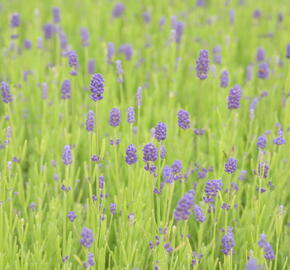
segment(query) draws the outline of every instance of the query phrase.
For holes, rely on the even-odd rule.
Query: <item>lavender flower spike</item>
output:
[[[206,50],[201,50],[198,59],[196,61],[196,69],[197,77],[202,80],[206,79],[207,78],[207,74],[209,70],[209,66],[208,51]]]
[[[226,164],[225,165],[225,171],[228,173],[234,173],[236,171],[237,167],[237,160],[233,158],[229,158]]]
[[[286,51],[286,58],[290,59],[290,42],[287,46]]]
[[[64,148],[62,158],[63,163],[67,166],[67,165],[72,164],[72,155],[70,145],[66,145]]]
[[[196,204],[194,207],[193,211],[194,209],[194,212],[196,221],[201,223],[205,221],[206,219],[206,217],[205,217],[203,212],[201,208]]]
[[[137,151],[136,147],[132,144],[131,144],[127,147],[126,152],[126,159],[125,159],[127,164],[130,165],[131,165],[137,162]]]
[[[62,94],[61,98],[64,99],[69,99],[71,96],[71,85],[70,80],[66,79],[65,81],[64,79],[61,90]]]
[[[242,95],[242,90],[241,90],[239,85],[235,85],[232,89],[231,87],[228,98],[228,109],[238,109],[240,106],[240,102]]]
[[[152,161],[153,162],[157,160],[158,156],[158,150],[156,146],[155,148],[155,145],[151,143],[149,143],[145,145],[143,149],[143,160],[144,162],[148,162]]]
[[[175,220],[187,220],[191,214],[194,203],[194,200],[195,192],[192,188],[192,190],[190,190],[186,193],[184,195],[178,202],[177,206],[174,211],[174,216]]]
[[[266,63],[261,63],[259,66],[258,74],[258,78],[265,79],[267,79],[269,75],[268,66],[268,64]]]
[[[232,228],[230,227],[228,227],[228,231],[222,238],[222,252],[226,255],[231,255],[229,254],[233,253],[233,249],[235,245],[235,243],[233,235]]]
[[[165,140],[166,138],[166,133],[167,129],[166,128],[166,124],[161,122],[160,122],[156,125],[155,130],[154,137],[159,141]]]
[[[94,113],[91,109],[88,113],[86,123],[86,127],[87,131],[93,131],[95,126],[95,118]]]
[[[11,93],[10,90],[9,84],[3,81],[1,83],[2,100],[5,103],[9,103],[13,101],[13,98]]]
[[[179,109],[178,116],[178,123],[179,127],[183,128],[181,129],[186,129],[190,128],[190,124],[189,113],[186,111],[182,109],[180,111]]]
[[[226,70],[222,72],[220,79],[220,86],[223,88],[227,88],[229,83],[229,75],[228,70],[227,72]]]
[[[120,125],[120,113],[119,109],[115,108],[113,108],[110,113],[110,118],[109,122],[111,126],[116,127]]]
[[[87,248],[90,248],[94,241],[94,238],[92,230],[89,230],[91,229],[84,227],[86,228],[83,228],[81,235],[82,237],[80,241],[80,244]]]
[[[260,136],[259,136],[256,144],[258,148],[262,149],[266,148],[267,140],[266,136],[263,134]]]
[[[127,122],[131,124],[135,122],[135,112],[133,107],[128,107],[127,114]]]
[[[19,26],[20,24],[20,18],[19,13],[13,13],[11,16],[11,21],[10,26],[13,28],[15,28]]]
[[[100,74],[94,74],[92,77],[90,84],[91,95],[91,99],[96,102],[97,101],[103,99],[104,85],[104,79],[102,75]]]

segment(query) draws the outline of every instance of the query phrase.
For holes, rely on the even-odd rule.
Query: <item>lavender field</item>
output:
[[[185,270],[189,269],[212,270],[290,270],[290,148],[290,9],[289,0],[154,0],[124,0],[120,2],[113,0],[25,0],[1,0],[0,5],[0,132],[0,270],[94,269],[99,270]]]

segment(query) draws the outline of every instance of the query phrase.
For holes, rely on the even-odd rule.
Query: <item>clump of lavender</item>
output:
[[[14,13],[11,15],[11,19],[10,26],[13,28],[17,28],[20,24],[20,18],[19,13]]]
[[[64,79],[61,89],[62,94],[61,98],[64,99],[69,99],[71,96],[71,84],[70,80],[66,79],[65,81]]]
[[[240,102],[242,95],[242,91],[239,85],[235,85],[232,89],[231,87],[228,97],[228,109],[232,110],[233,109],[238,109],[240,106]]]
[[[206,79],[207,78],[207,74],[209,70],[209,66],[208,51],[206,50],[201,50],[198,59],[196,61],[196,69],[197,77],[202,80]]]
[[[218,191],[221,191],[222,189],[223,184],[221,179],[217,180],[208,180],[206,184],[205,189],[206,197],[204,197],[204,201],[207,203],[212,203],[217,195]]]
[[[267,79],[269,75],[268,68],[268,64],[266,63],[262,63],[259,65],[258,74],[258,78],[265,79]]]
[[[103,99],[104,87],[104,79],[102,75],[98,73],[99,74],[94,74],[92,77],[90,84],[91,95],[91,99],[96,102],[97,101]]]
[[[120,17],[123,13],[125,9],[124,5],[121,3],[117,3],[114,7],[112,11],[112,16],[116,18]]]
[[[70,211],[67,216],[71,222],[73,222],[77,216],[76,215],[74,211]]]
[[[86,130],[90,132],[92,132],[94,130],[95,124],[95,119],[94,112],[91,110],[90,110],[87,115],[86,124]]]
[[[225,70],[225,71],[222,72],[220,79],[220,86],[223,88],[227,88],[229,83],[229,72]]]
[[[81,233],[82,239],[81,237],[80,244],[87,248],[90,248],[94,241],[94,238],[92,230],[88,228],[84,227]]]
[[[78,57],[75,51],[72,50],[67,53],[69,66],[70,66],[73,70],[69,73],[74,76],[77,75],[78,63]]]
[[[228,227],[228,231],[227,232],[222,238],[222,252],[226,255],[228,255],[233,254],[234,250],[233,249],[235,245],[235,243],[233,233],[233,229],[230,227]]]
[[[135,121],[135,111],[133,107],[128,107],[127,114],[127,121],[128,123],[133,124]]]
[[[143,161],[147,163],[156,161],[158,157],[158,149],[153,143],[149,143],[145,145],[142,151],[143,151]]]
[[[80,29],[80,33],[82,44],[82,46],[85,47],[89,46],[89,32],[87,28],[83,27]]]
[[[257,49],[256,60],[259,62],[261,62],[265,60],[265,50],[263,48],[259,48]]]
[[[72,156],[71,149],[70,145],[68,145],[64,146],[64,148],[62,158],[63,163],[66,165],[72,164]]]
[[[182,109],[180,111],[179,109],[178,116],[178,123],[179,127],[183,128],[181,129],[186,129],[190,128],[190,124],[189,113],[186,111]]]
[[[266,239],[266,235],[265,234],[261,234],[260,236],[260,240],[258,241],[258,245],[263,248],[264,252],[264,258],[268,260],[274,260],[275,258],[274,250],[273,249],[271,245],[271,244],[268,243]]]
[[[53,19],[54,23],[59,23],[61,20],[60,13],[60,9],[57,7],[53,7],[52,10]]]
[[[125,159],[127,164],[130,165],[131,165],[137,162],[137,151],[136,147],[132,144],[131,144],[127,147],[126,152],[126,157]]]
[[[116,127],[120,125],[120,120],[121,122],[120,116],[120,112],[118,108],[113,108],[110,113],[110,117],[109,122],[111,126]]]
[[[278,145],[278,146],[286,143],[286,141],[283,137],[283,129],[279,129],[278,133],[278,137],[276,137],[273,141],[274,144]]]
[[[196,221],[201,223],[205,221],[206,219],[206,218],[201,208],[196,204],[194,207],[193,211],[194,211]]]
[[[187,220],[191,214],[192,213],[192,209],[194,205],[194,201],[195,191],[192,189],[185,193],[184,195],[178,202],[178,203],[174,211],[174,216],[175,220]]]
[[[267,140],[266,136],[263,134],[262,135],[258,137],[257,142],[256,144],[258,148],[263,149],[265,149],[266,148]]]
[[[1,83],[2,101],[5,103],[11,103],[13,100],[12,93],[11,95],[9,84],[3,81]]]
[[[225,165],[225,172],[230,173],[234,173],[236,171],[237,167],[237,160],[233,158],[228,158],[228,160],[226,164]]]
[[[290,42],[287,46],[286,51],[286,58],[290,59]]]
[[[161,141],[166,139],[166,134],[167,130],[166,128],[166,124],[162,122],[160,122],[156,125],[155,129],[154,136],[156,140]]]

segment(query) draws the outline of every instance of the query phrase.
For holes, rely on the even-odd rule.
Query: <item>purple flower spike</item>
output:
[[[114,7],[112,12],[112,16],[116,18],[120,17],[123,13],[125,8],[123,4],[121,3],[117,3]]]
[[[201,50],[198,59],[196,61],[196,69],[197,77],[202,80],[205,80],[207,78],[207,74],[209,70],[209,66],[208,51],[206,50]]]
[[[248,261],[247,265],[246,266],[245,270],[259,270],[260,268],[258,264],[257,266],[256,260],[254,258],[250,258]]]
[[[162,145],[160,149],[160,157],[161,159],[165,159],[166,155],[166,148]]]
[[[152,161],[153,162],[157,160],[158,156],[158,149],[154,144],[150,143],[149,143],[145,145],[143,149],[143,160],[144,162],[148,162]]]
[[[135,121],[135,111],[133,107],[128,107],[127,114],[127,121],[128,123],[133,124]]]
[[[66,145],[64,148],[62,158],[63,163],[67,166],[67,165],[72,164],[72,156],[71,149],[70,145]]]
[[[223,71],[220,78],[220,86],[223,88],[227,88],[229,83],[229,75],[228,71]]]
[[[208,180],[206,184],[205,189],[206,197],[204,197],[204,201],[207,203],[215,202],[214,201],[214,200],[218,193],[218,191],[221,191],[222,189],[223,184],[221,179],[219,180]]]
[[[261,62],[265,60],[265,50],[262,48],[258,48],[257,51],[256,60],[259,62]]]
[[[182,109],[180,111],[179,109],[178,116],[178,123],[179,127],[183,128],[181,129],[186,129],[190,128],[190,124],[189,113],[186,111]]]
[[[54,23],[59,23],[61,21],[60,10],[58,7],[53,7],[52,10],[53,19]]]
[[[195,192],[192,188],[192,190],[190,190],[186,193],[184,195],[178,202],[177,206],[174,211],[174,216],[175,220],[187,220],[191,214],[194,203],[194,200]]]
[[[110,113],[110,117],[109,122],[111,126],[116,127],[120,125],[120,121],[121,121],[120,117],[120,113],[119,109],[115,108],[113,108]]]
[[[205,221],[206,219],[206,217],[205,217],[203,212],[201,208],[196,204],[194,207],[193,211],[194,209],[194,212],[196,221],[201,223]]]
[[[96,61],[94,59],[90,59],[88,62],[87,68],[88,70],[88,74],[93,74],[95,73],[96,65]]]
[[[95,265],[94,254],[89,252],[88,255],[88,263],[90,266],[94,266]]]
[[[283,137],[283,133],[284,133],[282,129],[281,128],[278,132],[278,137],[273,140],[273,143],[279,146],[280,145],[285,144],[286,142],[286,141]]]
[[[114,215],[116,215],[116,207],[117,209],[116,203],[111,203],[110,206],[110,212]]]
[[[95,125],[95,119],[94,112],[90,110],[88,113],[86,123],[86,128],[88,132],[89,130],[91,133],[94,129]]]
[[[91,95],[91,99],[96,102],[97,101],[103,99],[104,85],[104,79],[102,75],[100,74],[94,74],[92,77],[90,84]]]
[[[159,141],[165,140],[166,138],[166,133],[167,129],[166,128],[166,124],[161,122],[160,122],[156,125],[155,130],[154,137]]]
[[[262,63],[259,65],[258,74],[258,78],[265,79],[267,79],[269,75],[268,66],[268,64],[266,63]]]
[[[286,51],[286,58],[290,59],[290,42],[287,46]]]
[[[234,173],[236,171],[237,167],[237,160],[233,158],[229,158],[226,164],[225,165],[225,172],[230,173]]]
[[[64,79],[61,90],[62,94],[61,98],[64,99],[69,99],[71,96],[71,85],[70,80],[66,79],[65,81]]]
[[[73,222],[77,216],[76,215],[74,212],[75,211],[70,211],[67,216],[71,222]]]
[[[232,228],[230,227],[228,227],[228,231],[222,238],[222,251],[225,255],[229,255],[233,253],[233,249],[235,245],[234,237],[233,235]]]
[[[75,51],[71,50],[73,51],[69,51],[67,55],[68,57],[68,62],[70,67],[73,68],[73,71],[70,72],[71,75],[77,75],[78,61],[78,57]]]
[[[80,244],[87,248],[90,248],[94,241],[94,238],[92,230],[89,230],[91,229],[84,227],[86,228],[83,228],[81,235],[82,237],[80,241]]]
[[[228,109],[232,110],[233,109],[238,109],[240,106],[240,102],[242,95],[242,91],[239,85],[235,85],[232,89],[231,87],[228,98]]]
[[[268,243],[266,239],[266,235],[265,234],[261,234],[260,236],[260,240],[258,241],[258,245],[264,249],[264,258],[268,260],[273,260],[275,259],[275,255],[272,247],[271,244]]]
[[[108,63],[112,63],[112,59],[114,55],[115,51],[114,44],[111,42],[109,42],[107,46],[107,55]]]
[[[265,149],[266,148],[267,140],[266,136],[263,134],[262,135],[258,137],[257,144],[256,144],[258,148],[263,149]]]
[[[54,25],[50,23],[48,23],[43,26],[43,30],[45,38],[46,39],[51,39],[55,31]]]
[[[132,46],[128,44],[125,44],[121,46],[119,50],[119,51],[125,55],[126,59],[126,60],[130,60],[131,59],[133,54],[133,50]]]
[[[82,42],[82,46],[85,47],[89,46],[89,33],[87,28],[84,27],[80,29],[80,34]]]
[[[11,16],[11,21],[10,26],[13,28],[15,28],[19,26],[20,24],[20,18],[19,13],[13,13]]]
[[[11,103],[13,100],[12,93],[11,95],[9,84],[3,81],[1,83],[2,100],[5,103]]]
[[[30,49],[32,48],[32,42],[30,40],[26,39],[24,41],[24,48],[29,50]]]
[[[247,81],[249,81],[253,79],[253,67],[251,64],[247,66],[246,73],[246,77]]]
[[[127,164],[130,165],[131,165],[137,162],[137,151],[136,147],[132,144],[131,144],[127,147],[126,152],[126,157],[125,159]]]

